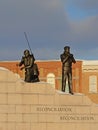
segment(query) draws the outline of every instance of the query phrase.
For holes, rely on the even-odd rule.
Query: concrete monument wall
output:
[[[8,70],[3,68],[0,68],[0,130],[66,130],[64,129],[71,130],[98,130],[98,105],[91,102],[89,98],[84,95],[75,93],[77,94],[72,95],[64,93],[61,92],[56,90],[49,84],[44,82],[32,83],[26,83],[22,80],[19,77],[19,76]]]

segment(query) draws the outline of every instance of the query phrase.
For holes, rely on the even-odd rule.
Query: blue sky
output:
[[[35,59],[40,60],[47,59],[45,60],[54,59],[59,59],[60,55],[63,51],[64,46],[69,45],[71,48],[71,53],[73,53],[75,58],[77,59],[90,60],[97,60],[98,58],[98,4],[98,0],[0,0],[0,60],[20,60],[24,50],[29,48],[28,47],[24,34],[24,32],[26,32],[28,37],[29,42],[33,53],[35,57]]]

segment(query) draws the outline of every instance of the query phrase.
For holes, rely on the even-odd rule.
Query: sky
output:
[[[23,53],[25,49],[29,49],[28,44],[25,37],[24,33],[25,31],[32,51],[36,60],[55,60],[53,59],[59,60],[60,58],[60,54],[63,53],[65,45],[66,46],[70,46],[71,53],[74,55],[75,59],[88,60],[98,60],[98,0],[0,0],[0,61],[13,60],[20,60],[23,55]]]

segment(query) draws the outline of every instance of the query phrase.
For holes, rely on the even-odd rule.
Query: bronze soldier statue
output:
[[[65,46],[64,49],[64,53],[60,55],[61,60],[62,64],[62,91],[65,92],[66,84],[66,80],[68,79],[69,93],[72,94],[73,94],[72,85],[72,63],[76,63],[75,58],[74,60],[73,54],[70,53],[70,47],[69,46]]]
[[[36,63],[36,68],[35,66],[35,62],[34,64],[35,59],[33,54],[30,54],[29,50],[25,50],[24,53],[24,55],[21,60],[19,64],[19,66],[25,65],[21,68],[22,69],[20,70],[25,69],[25,81],[28,82],[38,82],[39,80],[38,76],[39,74],[38,68]],[[33,72],[37,71],[36,72],[36,74]],[[36,75],[36,77],[34,76]]]

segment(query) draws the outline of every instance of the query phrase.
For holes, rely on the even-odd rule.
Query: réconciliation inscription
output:
[[[47,106],[43,105],[37,105],[39,106],[34,106],[35,108],[36,113],[38,113],[38,115],[40,118],[41,119],[41,115],[43,118],[43,116],[47,119],[46,122],[76,122],[74,123],[79,122],[86,122],[84,123],[88,122],[92,122],[90,123],[97,122],[98,120],[98,115],[92,114],[90,112],[84,113],[82,112],[83,108],[85,111],[86,106],[79,107],[77,106],[59,106],[45,105]],[[41,120],[41,122],[45,122],[44,118],[43,120]],[[91,108],[87,106],[89,110]]]
[[[42,112],[72,112],[72,108],[70,107],[51,107],[47,106],[49,107],[43,106],[45,107],[37,107],[37,111]]]
[[[60,120],[67,120],[65,121],[73,120],[73,121],[77,120],[80,121],[78,120],[83,121],[92,121],[90,120],[94,121],[94,116],[86,115],[79,115],[81,116],[75,115],[70,115],[68,116],[60,116]]]

